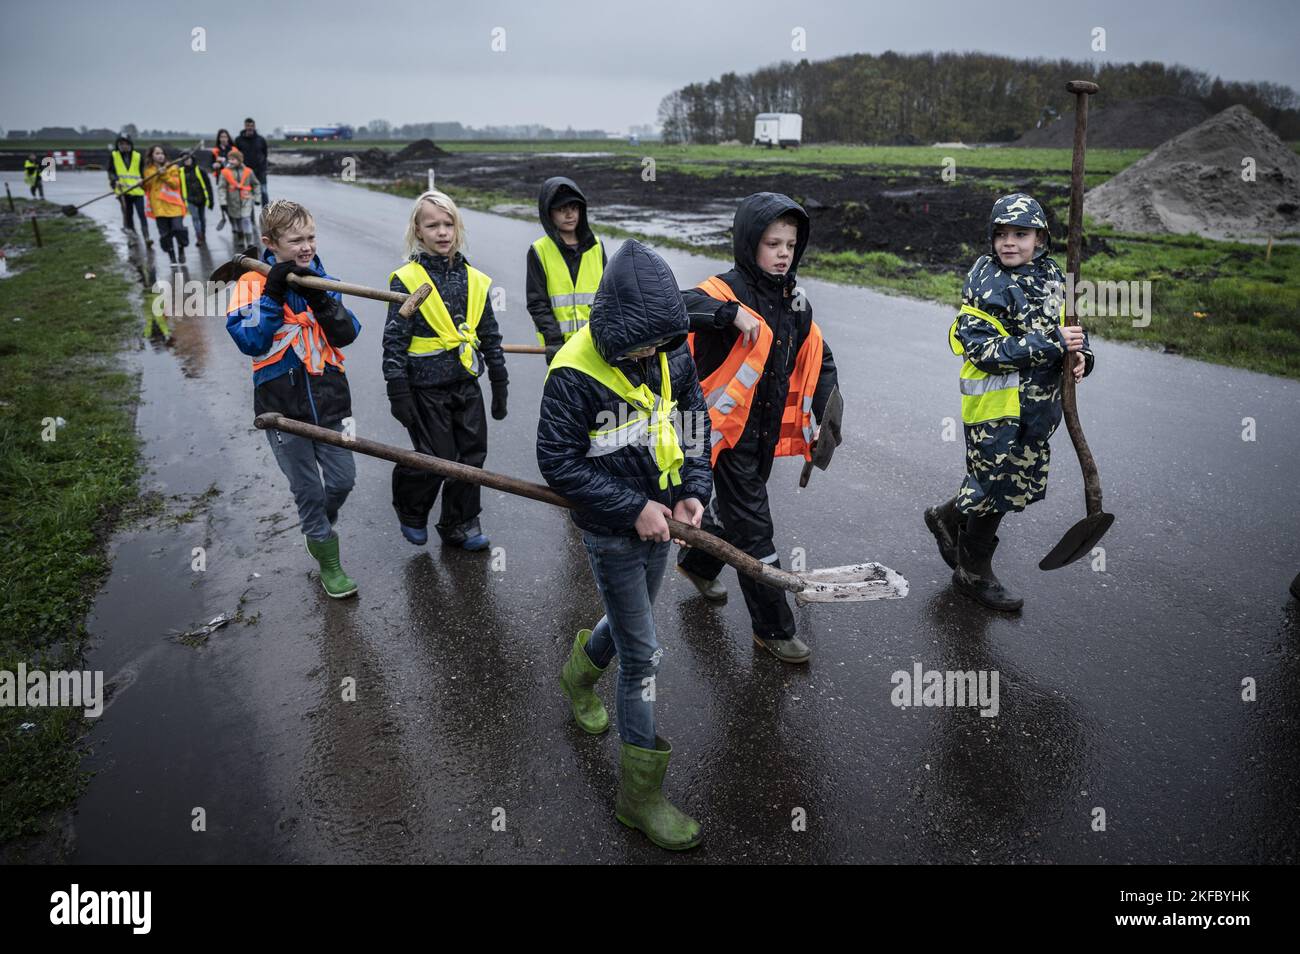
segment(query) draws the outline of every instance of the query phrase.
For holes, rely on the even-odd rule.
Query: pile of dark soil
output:
[[[449,155],[449,153],[436,145],[432,140],[425,138],[413,142],[403,148],[392,157],[395,162],[402,163],[410,161],[417,161],[431,160]]]
[[[1206,120],[1210,115],[1209,111],[1197,101],[1182,97],[1161,96],[1133,100],[1112,102],[1100,109],[1089,108],[1087,138],[1089,148],[1152,148]],[[1011,145],[1019,147],[1072,149],[1075,114],[1071,109],[1049,125],[1029,131]]]

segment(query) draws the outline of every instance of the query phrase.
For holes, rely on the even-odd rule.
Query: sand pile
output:
[[[1085,195],[1085,211],[1099,221],[1132,232],[1192,233],[1218,239],[1256,237],[1300,230],[1300,157],[1241,105],[1231,107],[1161,145],[1139,161]],[[1255,160],[1254,181],[1243,181],[1243,159]]]
[[[1090,107],[1088,118],[1088,146],[1098,148],[1154,148],[1169,139],[1205,121],[1211,114],[1201,103],[1184,97],[1161,96],[1113,102],[1102,108]],[[1070,110],[1048,125],[1028,131],[1012,145],[1018,147],[1049,148],[1073,148],[1074,111]]]

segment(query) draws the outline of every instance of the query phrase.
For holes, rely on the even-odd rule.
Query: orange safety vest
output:
[[[719,277],[713,276],[696,286],[714,299],[734,302],[759,322],[759,335],[755,342],[746,348],[740,336],[723,363],[701,383],[711,422],[711,465],[715,465],[720,451],[737,445],[745,428],[757,388],[770,353],[773,337],[770,327],[759,314],[739,301],[731,287]],[[802,456],[811,461],[812,426],[812,402],[820,375],[823,353],[823,336],[816,323],[812,321],[809,334],[799,351],[789,387],[774,456]],[[688,344],[694,356],[694,332],[688,335]]]
[[[273,340],[267,351],[251,360],[254,372],[281,360],[291,347],[311,375],[323,375],[326,364],[332,365],[342,373],[344,369],[344,356],[329,343],[310,309],[300,313],[293,312],[287,302],[283,307],[285,325],[273,335]],[[266,280],[260,272],[250,271],[240,276],[230,302],[229,311],[234,311],[247,306],[259,308]]]
[[[248,166],[244,166],[240,179],[237,181],[232,171],[229,167],[223,167],[222,174],[230,188],[235,189],[239,191],[241,200],[247,198],[251,193],[251,187],[248,183],[251,174],[251,170]]]

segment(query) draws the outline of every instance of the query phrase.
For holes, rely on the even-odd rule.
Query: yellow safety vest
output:
[[[571,276],[568,265],[556,243],[548,236],[542,236],[532,244],[544,270],[551,307],[566,342],[589,321],[591,307],[603,273],[602,251],[599,240],[581,256],[576,283]],[[540,331],[538,337],[539,344],[546,344]]]
[[[583,325],[556,354],[547,370],[547,377],[558,368],[571,367],[586,374],[607,388],[633,409],[631,420],[614,428],[589,430],[591,445],[586,456],[593,457],[606,455],[627,446],[652,444],[659,475],[659,489],[666,489],[670,483],[675,486],[681,483],[680,470],[685,459],[673,421],[676,404],[672,399],[667,353],[658,353],[661,376],[660,395],[654,395],[646,383],[634,388],[623,372],[607,363],[596,348],[588,325]]]
[[[1018,420],[1020,416],[1019,389],[1020,374],[1018,370],[1000,374],[991,374],[980,369],[968,359],[963,362],[959,377],[959,384],[962,397],[962,418],[965,426],[1003,419]],[[959,314],[950,327],[949,343],[954,355],[964,355],[964,349],[957,335],[957,329],[961,314],[967,314],[987,322],[1003,337],[1010,337],[1010,333],[995,316],[968,304],[963,304]],[[1065,309],[1062,302],[1060,318],[1064,321]]]
[[[130,155],[130,163],[129,168],[125,163],[119,150],[115,148],[112,151],[112,159],[115,175],[117,180],[114,187],[117,194],[125,194],[139,196],[144,196],[144,190],[138,186],[142,179],[141,172],[141,154],[133,150]]]
[[[40,170],[39,165],[31,160],[24,160],[24,183],[29,187],[35,183]]]
[[[427,271],[418,261],[411,260],[390,275],[399,277],[409,293],[413,293],[424,283],[430,284],[432,291],[419,309],[433,335],[413,334],[406,354],[417,358],[444,351],[457,350],[463,367],[474,377],[481,375],[483,368],[476,331],[484,310],[491,281],[487,275],[466,264],[468,275],[467,318],[458,325],[454,321]]]

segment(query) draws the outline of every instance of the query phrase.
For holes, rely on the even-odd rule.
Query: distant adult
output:
[[[146,244],[151,247],[153,243],[150,237],[145,208],[145,192],[141,186],[143,158],[134,148],[132,139],[124,133],[117,138],[114,150],[111,155],[108,173],[111,187],[118,196],[123,210],[123,229],[134,233],[133,215],[138,215]]]
[[[257,132],[255,120],[251,118],[245,118],[243,130],[235,142],[235,147],[239,149],[243,156],[244,162],[255,174],[261,185],[261,199],[263,204],[269,203],[267,188],[267,176],[268,146],[266,140]]]
[[[214,179],[220,176],[221,171],[225,166],[227,153],[234,147],[234,140],[227,129],[221,127],[216,136],[216,144],[211,150],[212,161],[211,170]]]

